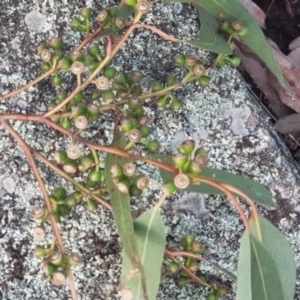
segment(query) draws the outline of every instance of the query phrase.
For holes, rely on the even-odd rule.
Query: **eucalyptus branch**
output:
[[[190,276],[190,278],[196,282],[200,283],[202,285],[206,286],[210,288],[212,288],[212,285],[204,281],[203,281],[192,272],[179,261],[172,252],[166,249],[165,250],[165,254],[174,261],[178,264],[179,264],[182,269]]]
[[[25,154],[29,164],[37,180],[43,195],[48,212],[49,210],[50,219],[52,226],[54,235],[57,241],[59,246],[62,253],[66,252],[65,251],[59,231],[57,224],[54,218],[53,213],[52,207],[50,202],[49,197],[44,184],[43,179],[42,179],[35,163],[32,156],[30,147],[29,147],[17,132],[5,121],[0,119],[1,124],[5,127],[5,128],[14,138],[19,144],[22,148]]]
[[[0,96],[0,101],[1,101],[8,98],[16,95],[22,92],[39,82],[46,78],[50,75],[54,73],[55,72],[55,68],[53,68],[49,70],[33,80],[27,84],[6,94]]]
[[[94,198],[97,201],[106,208],[111,211],[112,209],[111,205],[96,195],[91,191],[83,186],[63,171],[48,160],[36,150],[32,150],[33,155],[36,157],[46,165],[49,167],[62,177],[73,184],[75,186],[82,192],[87,196]]]

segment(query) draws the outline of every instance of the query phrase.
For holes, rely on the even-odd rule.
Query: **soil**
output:
[[[266,36],[274,41],[279,47],[281,51],[285,54],[289,54],[288,44],[300,35],[300,1],[298,0],[254,0],[255,3],[265,12],[267,16],[266,21],[266,29],[264,32]]]

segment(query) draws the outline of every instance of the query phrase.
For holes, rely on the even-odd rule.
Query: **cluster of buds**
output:
[[[204,87],[208,85],[210,81],[210,77],[206,75],[205,76],[206,70],[206,69],[202,62],[195,57],[189,55],[189,56],[182,54],[180,54],[175,57],[175,63],[179,66],[185,67],[189,73],[197,77],[199,83],[201,87]]]
[[[50,203],[53,211],[53,215],[56,221],[60,222],[62,217],[66,216],[70,211],[72,207],[76,206],[76,205],[81,202],[82,198],[81,193],[77,192],[72,193],[68,195],[66,191],[63,187],[57,187],[49,197]],[[35,228],[34,231],[35,235],[40,238],[44,237],[45,234],[43,226],[45,222],[49,220],[50,215],[46,207],[42,206],[34,207],[31,212],[32,217],[38,220],[40,220],[42,225]]]
[[[140,84],[141,81],[143,77],[141,73],[135,70],[131,72],[121,72],[114,76],[114,80],[112,84],[112,88],[115,92],[116,90],[117,96],[121,99],[129,99],[133,97],[139,97],[143,92],[142,88]]]
[[[122,13],[122,9],[117,7],[112,7],[110,8],[101,10],[98,14],[97,16],[97,20],[104,28],[108,28],[112,29],[113,32],[115,32],[122,28],[126,26],[127,22],[126,18],[124,18],[124,14]],[[132,7],[130,11],[133,11]]]
[[[73,127],[79,131],[84,130],[88,126],[89,122],[93,122],[97,120],[99,116],[98,107],[91,102],[99,97],[98,92],[92,91],[90,99],[86,99],[82,90],[72,97],[69,103],[61,108],[59,112],[64,113],[69,113],[71,116],[67,117],[52,116],[51,119],[53,122],[58,123],[63,127],[67,129],[71,129]],[[50,110],[54,108],[61,102],[66,99],[68,95],[66,91],[63,90],[58,92],[55,100],[51,101],[48,105],[48,109]]]
[[[51,282],[56,285],[60,286],[66,284],[67,275],[69,268],[72,267],[77,266],[83,262],[81,256],[76,253],[70,253],[69,255],[61,253],[56,245],[49,245],[46,247],[39,245],[35,249],[35,253],[36,257],[44,259],[42,263],[43,269],[45,275],[50,276]]]
[[[82,32],[88,33],[90,29],[90,28],[91,8],[82,8],[80,11],[80,17],[75,17],[71,22],[71,28],[75,30],[78,30]]]
[[[110,174],[118,190],[122,193],[128,193],[132,196],[140,196],[143,190],[147,188],[149,184],[149,177],[142,175],[136,175],[136,168],[134,164],[129,162],[121,166],[118,164],[112,164],[110,170]]]
[[[155,100],[159,108],[164,108],[168,105],[175,111],[179,110],[183,105],[182,101],[178,99],[176,99],[169,93],[167,94],[159,97]],[[173,86],[176,82],[177,81],[175,76],[171,75],[167,75],[164,85],[162,82],[158,81],[153,81],[152,86],[151,85],[152,92],[156,92],[160,91],[164,89],[164,87],[168,87]]]
[[[137,143],[140,143],[146,146],[147,150],[151,153],[156,153],[159,148],[159,142],[156,140],[147,140],[151,132],[151,128],[147,125],[148,117],[144,113],[144,109],[139,103],[138,99],[132,98],[129,103],[129,113],[132,117],[123,119],[120,126],[121,130],[124,131],[129,141],[130,147]]]
[[[208,153],[202,148],[198,148],[195,150],[195,140],[186,140],[179,144],[177,148],[178,153],[172,156],[173,164],[178,170],[180,172],[174,176],[173,181],[166,182],[163,186],[164,192],[170,195],[177,189],[183,189],[187,188],[190,184],[191,180],[190,181],[190,176],[195,175],[199,175],[203,167],[205,167],[207,163],[208,159]]]
[[[234,36],[244,37],[246,36],[248,32],[246,28],[244,27],[243,23],[239,21],[235,21],[230,24],[229,23],[227,20],[223,20],[220,24],[219,29],[220,32]]]

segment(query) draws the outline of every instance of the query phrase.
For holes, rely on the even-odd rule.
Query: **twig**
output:
[[[11,97],[24,91],[35,84],[46,78],[54,72],[55,70],[56,69],[52,68],[35,79],[27,84],[11,92],[0,96],[0,101],[1,101],[7,98]]]

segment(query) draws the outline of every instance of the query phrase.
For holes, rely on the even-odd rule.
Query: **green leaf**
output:
[[[237,300],[255,300],[259,299],[266,300],[290,300],[294,299],[294,293],[296,277],[296,268],[292,250],[283,235],[269,222],[260,215],[258,218],[258,224],[260,228],[260,234],[257,230],[257,225],[252,217],[249,221],[251,235],[245,231],[242,238],[241,242],[237,276]]]
[[[200,29],[197,35],[197,40],[183,41],[184,42],[202,48],[209,51],[218,53],[227,54],[227,55],[232,54],[232,50],[229,46],[227,42],[218,32],[218,23],[214,17],[204,9],[200,6],[197,6],[197,8],[201,25]]]
[[[274,56],[268,44],[262,31],[253,18],[239,0],[196,0],[198,1],[190,0],[171,0],[175,2],[188,3],[197,3],[196,6],[201,6],[211,14],[217,18],[218,18],[220,12],[224,13],[224,17],[218,20],[226,20],[230,23],[237,20],[243,23],[248,32],[246,36],[241,38],[245,43],[254,53],[258,55],[261,60],[265,63],[268,68],[277,78],[283,87],[287,87],[285,80],[278,62]]]
[[[203,168],[200,175],[208,179],[213,179],[218,182],[223,183],[229,184],[239,189],[249,196],[253,200],[261,204],[267,205],[272,207],[276,207],[276,204],[272,200],[270,191],[264,186],[254,180],[250,179],[221,170],[210,168]],[[205,183],[201,183],[200,185],[191,185],[184,191],[195,192],[205,194],[223,194],[223,192]],[[163,155],[153,155],[152,157],[168,163],[172,162],[171,156]],[[172,174],[160,168],[160,173],[163,180],[168,181],[172,179]]]
[[[147,294],[149,300],[155,300],[159,286],[161,274],[161,268],[166,244],[166,240],[163,221],[159,212],[159,207],[156,206],[142,214],[139,218],[134,221],[134,230],[138,248],[138,252],[144,269],[146,280]],[[123,258],[121,282],[126,288],[131,290],[136,300],[142,299],[140,274],[138,273],[132,275],[132,268],[129,260],[123,252],[122,255]]]
[[[135,236],[131,212],[130,202],[130,198],[128,194],[122,193],[118,190],[113,182],[112,178],[110,174],[110,168],[112,164],[116,163],[122,165],[126,163],[126,159],[117,155],[108,153],[106,159],[105,169],[105,173],[107,184],[107,190],[110,194],[112,207],[113,211],[112,211],[114,219],[116,223],[117,230],[121,240],[122,245],[126,254],[131,264],[131,268],[136,268],[141,275],[143,283],[143,288],[145,291],[145,283],[144,272],[140,260],[138,252],[137,242]],[[112,146],[123,149],[126,144],[125,136],[123,132],[118,132],[120,133],[116,134],[112,143]]]

